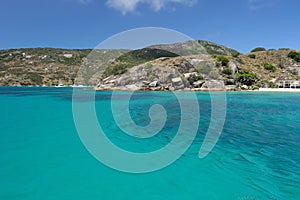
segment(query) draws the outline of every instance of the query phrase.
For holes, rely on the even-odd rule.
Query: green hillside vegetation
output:
[[[289,58],[291,58],[297,62],[300,62],[300,53],[293,51],[291,51],[288,55]]]
[[[217,59],[218,63],[216,64],[220,64],[222,66],[227,66],[230,60],[226,57],[224,56],[218,56]]]
[[[244,85],[250,86],[255,83],[256,79],[257,81],[257,76],[253,73],[248,70],[244,70],[240,71],[237,75],[237,81]]]
[[[271,64],[267,62],[263,62],[264,69],[265,69],[271,72],[275,72],[277,68]]]
[[[257,47],[252,50],[250,51],[253,52],[265,51],[267,50],[263,47]]]
[[[254,59],[256,58],[256,55],[254,54],[249,54],[248,57]]]
[[[128,69],[134,66],[159,58],[164,57],[177,57],[178,55],[168,51],[164,50],[148,48],[143,49],[131,51],[122,55],[116,59],[115,60],[104,72],[104,76],[102,77],[108,77],[106,76],[121,74],[125,73]]]

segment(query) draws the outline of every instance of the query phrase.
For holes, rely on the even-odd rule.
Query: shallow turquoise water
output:
[[[188,150],[181,158],[171,165],[161,170],[145,174],[129,174],[114,170],[102,164],[92,157],[82,144],[77,133],[73,120],[72,111],[72,88],[41,88],[1,87],[0,92],[0,106],[1,110],[0,121],[0,199],[124,199],[217,199],[226,200],[237,199],[241,200],[264,199],[292,199],[299,200],[300,196],[300,94],[284,93],[273,93],[237,92],[227,93],[227,100],[228,104],[226,122],[220,139],[211,153],[204,159],[198,159],[199,149],[209,124],[210,114],[210,99],[208,93],[197,93],[201,112],[201,118],[197,136]],[[97,92],[96,99],[97,116],[102,119],[100,123],[111,140],[120,147],[135,152],[146,152],[161,148],[169,142],[177,131],[180,115],[178,103],[172,93],[160,92],[147,93],[141,92],[135,93],[130,106],[133,119],[138,125],[145,125],[149,122],[148,108],[155,103],[162,103],[168,112],[168,117],[166,125],[160,134],[151,139],[133,139],[120,132],[110,113],[110,92]]]

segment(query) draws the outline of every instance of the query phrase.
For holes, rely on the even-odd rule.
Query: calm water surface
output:
[[[219,141],[211,153],[204,159],[198,159],[198,153],[209,124],[210,114],[210,98],[208,93],[196,93],[201,111],[201,118],[197,136],[190,147],[181,158],[171,165],[161,170],[145,174],[129,174],[116,171],[105,166],[92,157],[81,143],[74,124],[72,113],[72,88],[46,88],[0,87],[0,196],[0,200],[41,199],[148,199],[197,199],[244,200],[261,199],[296,200],[300,199],[300,94],[284,93],[232,92],[227,94],[227,113],[225,125]],[[132,118],[139,125],[143,126],[149,124],[148,108],[155,103],[159,103],[163,105],[168,113],[167,122],[161,133],[150,139],[140,139],[132,138],[122,133],[114,121],[110,109],[111,92],[97,92],[95,105],[100,122],[111,141],[125,149],[136,152],[147,152],[161,148],[169,142],[177,131],[180,119],[180,108],[173,94],[165,92],[136,92],[133,97],[130,106]]]

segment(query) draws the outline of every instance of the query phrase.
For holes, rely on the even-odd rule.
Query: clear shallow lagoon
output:
[[[263,199],[300,200],[300,93],[227,92],[227,116],[223,132],[216,146],[210,154],[204,159],[198,159],[199,149],[209,124],[210,114],[210,99],[208,93],[197,93],[201,110],[201,117],[198,134],[192,145],[182,157],[167,168],[148,174],[129,174],[116,171],[105,166],[92,157],[82,144],[76,131],[72,114],[72,88],[50,88],[0,87],[0,103],[1,109],[0,122],[0,199],[50,199],[174,199],[198,199],[242,200]],[[167,124],[161,133],[150,140],[134,139],[122,133],[114,122],[109,111],[111,92],[97,92],[96,99],[96,106],[98,117],[103,119],[100,123],[111,140],[122,148],[132,151],[145,152],[160,148],[168,143],[176,133],[180,116],[178,103],[172,93],[162,92],[138,92],[134,95],[131,106],[133,119],[140,125],[146,125],[149,120],[148,115],[149,106],[158,102],[164,105],[168,112]]]

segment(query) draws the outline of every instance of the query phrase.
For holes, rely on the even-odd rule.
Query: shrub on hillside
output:
[[[258,47],[254,48],[251,52],[257,52],[261,51],[265,51],[267,50],[263,47]]]
[[[245,85],[250,86],[254,83],[257,79],[256,75],[251,72],[248,70],[244,70],[240,71],[237,75],[237,81]]]
[[[39,74],[34,72],[30,72],[27,74],[27,78],[31,79],[31,80],[34,84],[41,85],[42,83],[42,76]]]
[[[238,52],[236,52],[232,54],[233,57],[237,57],[241,54]]]
[[[148,63],[145,65],[145,69],[148,69],[152,68],[152,64],[150,63]]]
[[[228,75],[232,75],[232,70],[230,68],[226,68],[221,72],[224,74]]]
[[[276,71],[276,67],[270,64],[270,63],[265,62],[263,63],[264,69],[265,69],[271,72],[275,72]]]
[[[248,57],[254,59],[256,58],[256,55],[254,54],[249,54]]]
[[[198,76],[194,76],[193,79],[193,81],[205,80],[204,79],[202,76],[196,75]]]
[[[293,51],[291,51],[288,55],[288,57],[293,59],[294,60],[298,62],[300,62],[300,53]]]
[[[218,56],[217,59],[218,62],[220,62],[221,66],[227,66],[229,62],[229,59],[227,57],[223,56]]]
[[[279,50],[291,50],[288,48],[279,48]]]

